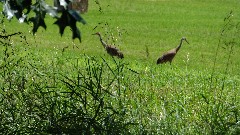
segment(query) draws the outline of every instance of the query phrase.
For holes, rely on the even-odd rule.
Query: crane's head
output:
[[[91,34],[94,35],[100,35],[100,32],[96,32],[98,33]]]
[[[185,41],[189,44],[189,43],[186,38],[187,37],[182,37],[182,39],[180,40]]]

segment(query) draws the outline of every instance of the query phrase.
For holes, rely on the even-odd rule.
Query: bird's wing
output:
[[[120,50],[114,46],[109,45],[107,46],[113,50],[118,51]]]
[[[165,57],[171,56],[175,56],[177,54],[174,52],[169,52],[165,54]]]
[[[165,54],[175,54],[176,53],[176,49],[174,49],[176,48],[172,49],[166,52]]]

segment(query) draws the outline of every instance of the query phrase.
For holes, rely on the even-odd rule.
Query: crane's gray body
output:
[[[184,41],[185,41],[189,44],[185,37],[183,37],[180,42],[179,46],[175,48],[170,50],[165,53],[157,60],[157,64],[162,64],[163,63],[170,62],[171,65],[173,59],[181,47],[183,42]]]
[[[109,55],[114,56],[115,56],[122,59],[123,57],[124,59],[123,53],[118,50],[120,49],[117,49],[117,48],[110,45],[107,45],[107,43],[103,41],[103,40],[100,33],[98,32],[92,35],[98,35],[100,39],[100,41],[105,49]]]

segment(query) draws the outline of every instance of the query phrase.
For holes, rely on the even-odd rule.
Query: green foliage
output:
[[[79,38],[80,42],[81,41],[80,32],[78,28],[77,29],[76,24],[77,20],[78,22],[82,22],[83,24],[87,23],[83,20],[83,18],[79,16],[77,12],[73,10],[65,10],[61,12],[63,13],[62,14],[61,16],[54,24],[58,25],[59,27],[61,36],[63,35],[65,27],[70,26],[73,32],[72,39]]]
[[[81,35],[76,23],[76,22],[80,22],[84,24],[86,24],[85,20],[74,10],[70,9],[68,9],[68,4],[71,4],[71,1],[67,1],[64,9],[63,9],[61,17],[59,18],[57,14],[57,9],[54,8],[50,6],[45,3],[45,0],[38,0],[33,5],[31,0],[5,0],[7,1],[2,1],[4,6],[3,10],[4,14],[9,20],[13,18],[13,16],[17,16],[16,17],[19,21],[20,22],[27,22],[25,23],[31,22],[33,23],[33,27],[32,31],[34,35],[35,34],[40,26],[44,28],[45,30],[47,27],[45,20],[46,14],[48,14],[58,20],[54,23],[59,26],[61,36],[63,35],[65,27],[69,26],[72,30],[72,39],[78,38],[81,42]],[[35,14],[35,16],[28,19],[29,14],[32,10]],[[24,12],[26,8],[27,10],[28,11]]]
[[[57,17],[57,14],[55,10],[49,6],[43,1],[40,1],[36,2],[36,3],[32,5],[32,9],[35,13],[35,17],[30,18],[29,21],[33,22],[33,34],[37,32],[38,29],[41,25],[45,30],[47,26],[46,25],[44,20],[46,13],[48,13],[52,15],[53,17]]]
[[[4,13],[8,18],[9,19],[10,19],[15,15],[17,19],[23,18],[23,19],[25,18],[22,13],[23,13],[24,9],[27,9],[26,15],[27,14],[30,12],[31,8],[32,0],[9,0],[7,1],[2,1],[0,2],[4,2]]]

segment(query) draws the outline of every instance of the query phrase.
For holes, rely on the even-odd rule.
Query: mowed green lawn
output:
[[[78,24],[82,34],[82,44],[77,39],[72,43],[71,36],[71,32],[68,27],[61,39],[58,33],[58,27],[55,25],[50,25],[55,21],[49,17],[47,17],[46,21],[48,25],[46,32],[41,27],[36,34],[35,39],[32,35],[27,35],[28,40],[31,40],[31,46],[36,46],[40,49],[39,51],[47,49],[53,51],[61,50],[64,47],[68,46],[75,49],[68,49],[70,55],[78,55],[85,54],[93,56],[102,56],[107,54],[102,47],[97,36],[90,35],[96,32],[101,32],[105,40],[110,44],[115,44],[121,49],[125,56],[124,60],[130,63],[137,64],[142,63],[143,65],[147,64],[152,66],[156,64],[156,60],[166,51],[175,47],[179,44],[182,37],[186,37],[190,43],[188,46],[185,42],[173,62],[173,66],[183,68],[186,64],[186,60],[189,59],[188,64],[189,68],[195,70],[202,70],[212,68],[214,60],[216,56],[216,50],[219,42],[220,36],[224,23],[224,19],[232,10],[234,15],[233,19],[236,21],[240,21],[240,10],[238,7],[240,3],[236,0],[230,1],[218,1],[220,0],[205,1],[171,0],[136,0],[132,1],[123,0],[119,1],[99,1],[100,5],[96,4],[96,1],[89,1],[89,8],[87,13],[82,15],[87,22],[86,25]],[[239,55],[240,48],[237,44],[234,48],[234,52],[231,56],[232,60],[231,61],[232,73],[239,74],[238,69],[240,64]],[[217,56],[217,67],[220,69],[226,65],[226,56],[228,56],[228,52],[219,48]],[[12,30],[18,30],[27,33],[31,31],[31,27],[24,24],[19,24],[14,22],[10,23],[7,29]],[[148,48],[149,55],[147,58],[146,47]],[[109,39],[113,37],[115,38],[115,42]],[[121,32],[122,36],[118,36],[119,32]],[[99,6],[101,7],[101,12],[99,12]]]
[[[155,64],[158,57],[162,55],[166,51],[175,47],[179,44],[181,37],[186,37],[190,43],[190,45],[184,43],[172,64],[178,67],[182,67],[185,65],[184,60],[186,61],[187,54],[189,58],[189,65],[191,69],[202,70],[202,69],[211,68],[220,36],[220,33],[224,23],[224,19],[232,9],[234,11],[236,21],[240,18],[238,5],[240,4],[238,1],[188,1],[180,0],[182,1],[156,0],[143,0],[139,1],[130,1],[109,2],[99,1],[102,8],[102,14],[98,12],[95,2],[90,2],[89,13],[84,16],[89,23],[90,29],[87,29],[87,32],[83,33],[83,45],[86,50],[90,50],[90,52],[94,52],[96,48],[92,46],[101,46],[97,38],[89,35],[99,30],[101,33],[109,32],[104,29],[91,30],[96,26],[98,22],[107,22],[110,26],[112,31],[116,33],[117,27],[124,30],[123,36],[118,44],[119,44],[121,49],[124,53],[127,60],[131,63],[135,60],[139,63]],[[239,66],[240,62],[238,58],[239,49],[239,45],[234,48],[236,52],[233,57],[233,64],[237,70]],[[224,60],[224,51],[220,49],[219,54],[218,63],[219,68],[225,65]],[[146,45],[149,50],[149,58],[146,58]],[[81,28],[85,29],[85,25]]]
[[[204,0],[125,0],[115,1],[99,0],[99,5],[93,0],[89,0],[89,11],[81,16],[87,21],[86,25],[78,24],[82,35],[82,42],[76,39],[73,41],[71,38],[71,31],[68,27],[61,38],[57,25],[52,25],[55,21],[49,17],[46,18],[47,28],[47,32],[42,28],[39,29],[35,36],[31,36],[31,25],[19,24],[14,20],[10,23],[6,23],[5,27],[9,33],[17,31],[21,31],[26,34],[28,45],[21,46],[31,53],[29,58],[24,52],[20,52],[20,55],[26,56],[27,65],[32,63],[26,76],[29,84],[27,89],[31,99],[31,91],[39,92],[34,87],[42,86],[40,90],[49,92],[49,102],[55,104],[55,99],[59,104],[59,108],[54,109],[57,121],[59,120],[60,127],[67,128],[63,119],[65,114],[61,114],[59,110],[63,110],[75,116],[78,112],[74,113],[76,109],[68,107],[64,108],[65,101],[72,104],[81,106],[81,102],[73,99],[67,93],[73,88],[78,88],[78,85],[69,88],[63,81],[76,79],[76,75],[83,75],[88,82],[94,81],[99,82],[89,75],[87,67],[93,65],[91,68],[96,70],[93,75],[100,73],[103,76],[100,78],[101,88],[106,88],[112,95],[103,96],[105,102],[104,107],[110,104],[120,110],[124,110],[123,116],[124,122],[133,122],[132,128],[128,128],[126,132],[134,134],[228,134],[237,134],[240,132],[239,125],[239,101],[240,103],[239,88],[239,70],[240,62],[239,55],[240,47],[238,34],[231,34],[236,32],[231,31],[221,37],[221,32],[225,24],[224,19],[231,11],[233,12],[232,21],[234,23],[240,22],[240,11],[239,7],[240,3],[238,0],[214,0],[210,1]],[[124,54],[124,60],[116,59],[116,64],[103,48],[97,36],[92,34],[97,32],[101,32],[104,40],[110,44],[115,44]],[[157,59],[166,51],[178,46],[182,37],[186,37],[190,44],[183,43],[182,47],[176,56],[171,65],[168,63],[160,65],[156,64]],[[236,44],[232,47],[233,51],[228,51],[231,47],[223,44],[223,41],[234,39]],[[31,100],[47,107],[49,106],[42,103],[45,97],[37,96]],[[125,68],[119,73],[119,69],[109,71],[111,66],[113,70],[117,67],[118,62],[123,63]],[[86,60],[88,56],[96,57],[96,60],[89,64]],[[16,39],[13,44],[20,45],[23,43]],[[115,117],[114,120],[121,120],[121,118]],[[16,69],[23,73],[24,69]],[[54,92],[60,97],[56,99]],[[229,55],[231,60],[227,64]],[[110,81],[112,85],[106,87]],[[118,105],[119,101],[120,99],[122,106]],[[68,46],[63,53],[62,49]],[[216,66],[213,65],[216,58]],[[69,81],[70,85],[75,81]],[[90,114],[93,113],[90,106]],[[237,26],[235,31],[240,30]],[[47,112],[45,117],[49,118]],[[46,123],[49,121],[51,120],[45,119]],[[81,92],[81,88],[77,89]],[[105,61],[100,58],[103,57]],[[75,120],[68,120],[71,122]]]

